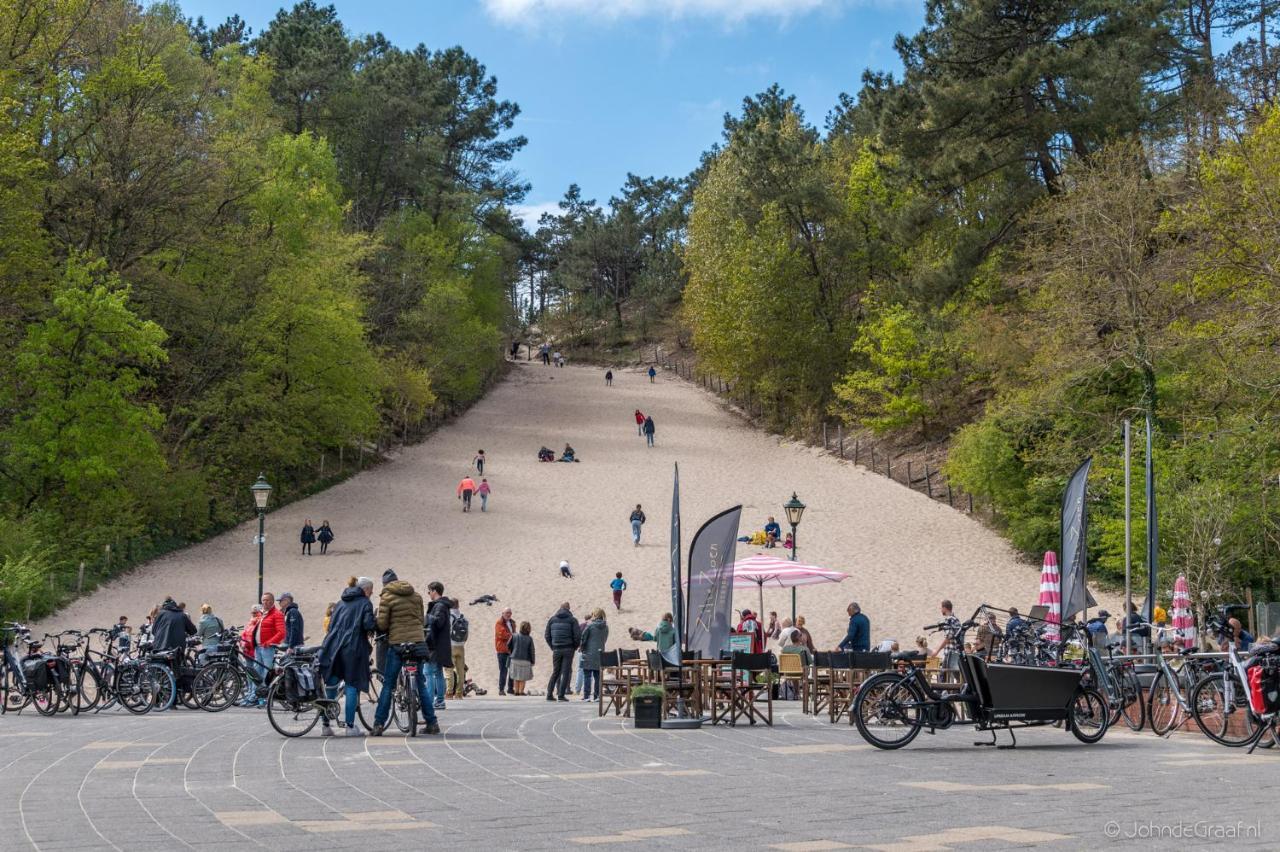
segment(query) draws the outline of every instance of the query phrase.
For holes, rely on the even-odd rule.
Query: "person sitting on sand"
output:
[[[567,442],[561,455],[560,462],[577,462],[576,454],[573,448],[568,443]]]
[[[569,579],[573,579],[573,575],[567,560],[562,560],[559,566],[561,577]]]
[[[764,531],[766,536],[766,547],[771,548],[776,547],[778,540],[781,536],[781,528],[773,516],[769,516],[768,521],[764,527]]]
[[[784,549],[791,550],[794,546],[794,541],[792,533],[788,532],[785,537],[783,544]]]
[[[545,446],[542,446],[538,453],[538,458],[540,462],[551,462],[555,461],[555,453]]]

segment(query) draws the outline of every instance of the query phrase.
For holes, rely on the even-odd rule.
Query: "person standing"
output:
[[[344,719],[347,737],[361,737],[364,733],[354,724],[360,693],[368,689],[371,677],[369,660],[372,648],[368,636],[378,626],[370,599],[374,582],[368,577],[351,577],[334,610],[328,630],[317,657],[318,670],[329,698],[335,698],[337,685],[341,682],[345,687]],[[322,717],[322,736],[334,736],[327,717]],[[383,690],[388,696],[395,690]]]
[[[385,686],[379,696],[372,732],[374,736],[382,736],[389,716],[394,687],[404,662],[398,647],[407,644],[422,644],[425,640],[423,599],[410,583],[401,580],[390,569],[383,576],[384,581],[376,616],[377,630],[387,636],[387,651],[383,674]],[[440,731],[425,673],[420,663],[414,685],[418,693],[425,734],[436,734]]]
[[[565,694],[569,688],[573,677],[573,662],[576,651],[581,643],[581,630],[568,602],[564,602],[553,616],[548,620],[544,633],[544,639],[552,651],[552,664],[553,670],[548,684],[546,699],[551,700],[567,701]]]
[[[316,534],[311,519],[307,518],[305,521],[301,531],[300,538],[302,546],[302,555],[311,555],[312,551],[311,549],[312,545],[316,540]]]
[[[646,416],[642,428],[648,447],[654,447],[655,425],[652,416]]]
[[[213,612],[210,604],[205,603],[200,606],[201,617],[197,626],[197,635],[200,639],[202,651],[214,650],[219,643],[221,635],[224,630],[224,625],[221,619]]]
[[[326,554],[328,545],[334,540],[334,534],[328,521],[324,520],[317,531],[317,538],[321,546],[321,555]]]
[[[627,589],[627,584],[623,576],[622,572],[619,571],[610,583],[615,609],[620,611],[621,607],[622,594]]]
[[[263,613],[255,629],[254,641],[255,651],[254,657],[258,673],[264,680],[273,669],[276,652],[276,645],[282,643],[285,637],[284,614],[276,607],[274,595],[268,592],[263,594],[261,601]],[[246,700],[250,704],[265,705],[265,696],[259,697],[257,693],[257,683],[251,680],[249,684],[249,692]]]
[[[613,379],[613,374],[611,370],[607,370],[605,376],[606,386],[611,387]]]
[[[512,617],[512,608],[506,607],[495,624],[495,644],[499,673],[499,696],[505,695],[507,689],[509,664],[511,659],[511,647],[513,638],[516,632],[516,627]]]
[[[186,648],[186,637],[196,635],[198,631],[187,614],[181,610],[176,602],[170,597],[166,597],[155,618],[152,631],[153,653],[159,654],[171,651],[181,651]]]
[[[484,449],[479,449],[473,461],[479,475],[483,476],[486,458]]]
[[[741,618],[735,632],[749,634],[751,638],[751,653],[759,654],[764,652],[764,646],[763,629],[756,615],[750,609],[742,609]]]
[[[482,478],[476,492],[481,501],[481,512],[487,512],[487,502],[488,498],[491,493],[491,488],[486,479]]]
[[[511,695],[525,695],[525,685],[533,676],[533,669],[536,655],[535,644],[531,636],[531,624],[527,621],[520,623],[519,632],[512,637],[510,648],[510,675]]]
[[[287,648],[295,648],[304,645],[304,619],[290,592],[283,592],[280,598],[280,603],[283,614],[285,632],[284,643]]]
[[[851,602],[847,608],[847,612],[850,617],[846,635],[838,646],[838,650],[846,651],[865,652],[870,649],[870,626],[868,617],[862,613],[860,606],[857,602]]]
[[[476,484],[468,473],[460,482],[456,491],[458,499],[463,502],[463,509],[464,513],[470,511],[472,496],[476,490]]]
[[[457,600],[450,599],[450,637],[452,666],[447,678],[447,690],[446,697],[460,700],[465,697],[466,669],[465,652],[465,644],[469,636],[469,624]]]
[[[644,512],[642,511],[641,504],[637,504],[630,516],[630,521],[632,532],[634,547],[640,546],[641,529],[646,520]]]
[[[258,625],[262,617],[262,608],[260,604],[255,604],[251,609],[250,617],[240,635],[241,653],[251,661],[256,658],[256,647],[255,640]],[[252,703],[248,698],[248,692],[238,703],[239,706],[247,706]]]
[[[430,650],[427,666],[428,685],[435,709],[445,709],[445,687],[444,668],[452,668],[452,651],[450,637],[450,600],[444,597],[444,585],[438,581],[433,581],[428,584],[428,596],[430,600],[426,614],[426,641]]]
[[[942,618],[938,625],[943,633],[943,638],[931,655],[940,658],[940,670],[946,672],[958,672],[960,668],[961,649],[958,644],[958,640],[961,633],[961,621],[954,615],[952,603],[949,599],[945,599],[940,602],[940,611]]]
[[[603,609],[596,609],[592,614],[589,622],[581,633],[581,655],[584,678],[581,701],[599,700],[600,676],[600,655],[605,649],[609,632]]]
[[[656,369],[652,364],[648,371],[648,375],[651,383],[655,383],[656,373]]]
[[[643,429],[645,421],[645,415],[637,408],[634,413],[634,417],[637,427],[637,432],[638,436],[643,437]]]

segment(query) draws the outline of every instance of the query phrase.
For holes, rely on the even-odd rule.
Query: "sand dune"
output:
[[[1038,568],[1025,564],[995,532],[921,494],[813,449],[755,430],[727,411],[717,398],[665,374],[654,385],[639,371],[615,370],[614,387],[605,388],[602,370],[584,367],[553,368],[524,363],[455,424],[375,469],[267,515],[267,589],[293,592],[305,612],[310,640],[319,641],[323,609],[353,573],[378,577],[389,567],[422,589],[435,578],[465,603],[482,594],[494,594],[540,634],[548,616],[566,599],[580,616],[597,606],[607,609],[613,645],[631,646],[625,627],[651,628],[669,605],[668,529],[673,461],[680,464],[686,552],[692,532],[713,513],[741,502],[744,529],[760,528],[770,513],[786,524],[780,506],[795,490],[808,505],[798,537],[800,560],[849,572],[843,584],[799,589],[799,607],[820,645],[832,646],[844,635],[847,602],[857,599],[871,620],[873,640],[896,637],[905,645],[936,617],[938,599],[950,596],[963,616],[982,602],[1028,607],[1038,595]],[[208,601],[228,624],[243,624],[256,593],[255,521],[201,544],[148,563],[49,619],[41,628],[106,626],[123,612],[135,623],[167,593],[187,602],[190,611]],[[467,651],[472,677],[491,688],[497,676],[491,629],[499,607],[465,607],[473,628]],[[493,493],[488,513],[462,514],[454,490],[478,448],[485,448]],[[337,537],[327,556],[300,556],[297,532],[306,518],[330,520]],[[539,464],[535,453],[543,443],[559,452],[567,440],[579,452],[579,464]],[[657,428],[655,449],[637,435],[632,415],[636,407],[653,415]],[[628,517],[636,502],[649,514],[642,547],[632,547]],[[630,584],[620,614],[612,609],[608,582],[620,569]],[[790,592],[765,591],[765,608],[789,614]],[[559,560],[569,559],[576,579],[559,577]],[[756,608],[757,594],[739,592],[738,605]],[[535,672],[539,681],[550,671],[544,655]],[[755,552],[740,544],[739,556]]]

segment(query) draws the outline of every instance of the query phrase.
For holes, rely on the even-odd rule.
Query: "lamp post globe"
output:
[[[257,600],[261,601],[264,591],[264,554],[265,532],[265,514],[268,500],[273,487],[266,481],[265,475],[261,473],[251,489],[258,513],[259,525],[257,540],[258,548],[258,591]]]
[[[795,561],[799,525],[807,505],[799,500],[794,490],[791,498],[782,506],[791,528],[792,536],[791,561]],[[796,620],[796,588],[792,586],[792,622]]]

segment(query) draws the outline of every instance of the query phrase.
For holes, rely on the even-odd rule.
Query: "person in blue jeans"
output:
[[[631,514],[629,519],[631,526],[634,546],[638,547],[640,545],[641,533],[641,529],[646,520],[640,504],[636,504],[635,510]]]
[[[354,725],[360,693],[368,688],[370,681],[370,657],[372,649],[368,637],[376,625],[373,607],[369,600],[373,587],[373,579],[366,577],[351,577],[343,592],[330,620],[329,629],[321,646],[317,661],[320,676],[325,684],[328,697],[334,697],[338,683],[345,684],[345,714],[346,736],[363,737],[363,732]],[[327,714],[322,719],[322,736],[334,736]]]
[[[646,416],[642,429],[649,447],[653,447],[654,445],[655,426],[653,418],[650,416]]]
[[[444,597],[444,586],[438,581],[432,581],[428,586],[428,594],[430,601],[427,605],[426,628],[426,640],[430,650],[430,656],[426,666],[426,673],[429,691],[434,709],[445,709],[445,700],[446,688],[443,668],[452,666],[452,646],[450,636],[450,600]]]
[[[385,728],[396,683],[404,663],[396,645],[389,645],[387,649],[383,686],[376,706],[373,734],[379,737]],[[426,726],[425,733],[439,733],[438,719],[435,713],[434,695],[429,687],[425,669],[429,665],[420,660],[415,678],[415,682],[418,693],[422,723]]]

